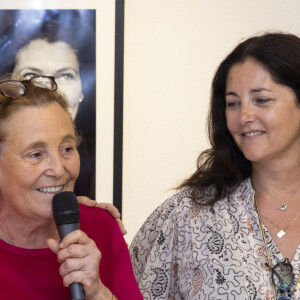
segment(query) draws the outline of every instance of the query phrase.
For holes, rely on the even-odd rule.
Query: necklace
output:
[[[283,227],[285,228],[280,227],[272,222],[272,221],[265,216],[261,210],[260,213],[270,224],[271,224],[280,230],[277,234],[276,234],[278,238],[282,238],[286,233],[287,228],[294,222],[296,221],[300,214],[300,211],[294,218],[294,219],[287,224],[287,226]],[[257,209],[258,211],[258,208]]]
[[[279,209],[282,211],[286,211],[287,209],[287,204],[281,204]]]
[[[271,266],[271,263],[268,250],[265,233],[261,219],[260,214],[260,212],[258,208],[255,195],[254,196],[254,200],[255,208],[257,212],[259,221],[260,227],[263,237],[265,247],[267,258],[268,263],[268,267],[272,272],[273,273]],[[296,282],[290,295],[291,296],[293,295],[299,282],[300,278],[300,272],[299,274],[296,281]],[[277,300],[276,289],[274,283],[273,285],[273,291],[275,300]],[[286,264],[290,265],[291,269],[292,268],[291,264],[288,261],[288,259],[285,259],[283,263]],[[278,264],[275,266],[276,267]],[[287,299],[289,299],[288,297]],[[273,274],[272,275],[273,277]]]

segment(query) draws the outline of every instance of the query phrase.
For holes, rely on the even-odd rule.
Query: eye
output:
[[[263,104],[268,102],[272,99],[269,98],[261,97],[254,100],[259,104]]]
[[[28,80],[34,77],[34,76],[38,76],[40,74],[33,72],[28,72],[26,73],[25,73],[21,76],[23,76],[25,80]]]
[[[68,72],[60,74],[57,76],[56,75],[56,79],[59,80],[74,80],[75,78],[75,77],[72,73]]]
[[[42,157],[42,152],[38,151],[34,151],[36,152],[33,152],[29,154],[28,153],[28,158],[34,160],[38,159]]]
[[[226,108],[233,108],[237,107],[240,103],[238,100],[227,100],[226,103]]]
[[[63,146],[61,149],[61,155],[67,157],[71,156],[76,150],[76,147],[72,145],[66,145],[68,146]]]
[[[63,149],[65,153],[69,153],[73,151],[74,149],[74,147],[68,146],[70,147],[66,147]]]

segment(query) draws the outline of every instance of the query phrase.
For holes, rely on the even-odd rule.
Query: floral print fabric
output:
[[[180,192],[168,199],[151,214],[136,235],[130,247],[131,260],[138,283],[145,300],[182,299],[207,299],[211,300],[232,299],[246,300],[265,299],[274,299],[271,281],[271,273],[266,265],[267,261],[265,247],[254,205],[254,192],[251,185],[251,179],[246,179],[229,199],[223,199],[212,205],[200,205],[211,198],[212,190],[198,191],[195,200],[192,199],[192,188]],[[265,232],[272,266],[283,260],[283,258],[265,227]],[[300,269],[300,247],[298,247],[292,262],[296,278]],[[300,299],[299,284],[291,299]]]

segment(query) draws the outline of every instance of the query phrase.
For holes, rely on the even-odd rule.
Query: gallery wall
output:
[[[124,81],[124,146],[123,169],[123,219],[128,231],[126,239],[129,243],[136,232],[151,212],[169,196],[176,192],[173,188],[195,170],[197,155],[208,146],[205,125],[210,93],[210,85],[215,69],[223,57],[243,38],[265,30],[276,30],[287,31],[300,35],[300,22],[299,18],[300,4],[299,0],[228,0],[224,1],[218,0],[125,0],[125,50]]]

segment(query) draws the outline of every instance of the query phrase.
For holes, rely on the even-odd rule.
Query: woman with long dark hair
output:
[[[240,43],[220,64],[215,74],[212,84],[210,109],[208,117],[208,130],[211,148],[201,153],[198,159],[198,170],[180,185],[181,191],[167,200],[151,214],[136,236],[130,248],[134,270],[144,299],[299,299],[300,295],[300,201],[300,39],[296,36],[284,33],[267,33],[246,39]]]

